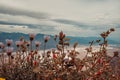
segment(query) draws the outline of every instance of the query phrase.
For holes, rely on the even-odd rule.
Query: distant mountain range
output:
[[[0,32],[0,42],[6,43],[5,42],[5,40],[8,39],[12,39],[14,42],[19,40],[21,36],[24,37],[25,40],[29,40],[29,38],[28,34],[20,33],[14,33]],[[69,40],[70,44],[73,44],[74,42],[78,42],[80,46],[81,45],[88,45],[90,41],[92,41],[98,39],[102,39],[99,37],[76,37],[68,36],[66,37],[70,38],[70,42]],[[54,36],[50,35],[51,38],[50,39],[47,44],[47,48],[54,48],[56,46],[56,42],[54,40]],[[45,34],[37,34],[35,37],[34,42],[36,40],[41,42],[41,49],[43,49],[42,45],[43,47],[43,38]],[[120,43],[119,43],[116,41],[109,39],[108,38],[108,43],[111,44],[120,44]],[[12,45],[15,46],[15,43]]]

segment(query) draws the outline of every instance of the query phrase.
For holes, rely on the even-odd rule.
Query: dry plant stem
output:
[[[3,54],[1,54],[0,57],[0,62],[3,66],[4,65],[3,56]]]
[[[25,53],[26,56],[24,57],[27,57],[27,50]]]
[[[4,53],[2,51],[2,56],[1,56],[3,59],[3,66],[4,64],[5,60],[4,62],[5,57],[4,59]]]
[[[3,64],[2,57],[1,55],[0,58],[0,63]]]
[[[22,52],[23,58],[22,57],[23,61],[25,57],[24,55],[24,52]]]
[[[62,61],[64,57],[64,43],[63,41],[62,48]],[[62,69],[63,71],[63,62],[61,62]]]
[[[106,38],[103,38],[104,42],[103,40],[104,45],[103,43],[103,50],[105,48],[105,44]]]
[[[62,49],[63,49],[62,51],[64,55],[64,44],[64,42],[62,45]]]
[[[47,56],[45,52],[46,46],[46,42],[44,42],[44,54],[43,54],[46,59]]]
[[[8,59],[9,62],[8,62],[10,66],[11,62],[11,56],[8,56],[9,61]]]
[[[25,51],[29,53],[30,49],[29,48],[31,47],[27,47],[27,51]]]
[[[19,52],[19,59],[21,62],[21,52]]]
[[[101,52],[102,48],[102,45],[100,45],[100,47],[99,51]]]
[[[30,40],[30,45],[31,43],[30,47],[31,52],[32,50],[32,40]]]

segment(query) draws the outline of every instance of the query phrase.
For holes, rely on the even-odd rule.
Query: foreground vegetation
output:
[[[56,43],[56,49],[54,49],[46,50],[47,42],[48,42],[50,37],[48,36],[44,36],[44,48],[43,53],[37,52],[39,51],[39,47],[41,46],[39,41],[32,41],[34,40],[35,34],[29,34],[29,41],[27,41],[22,37],[21,36],[20,40],[15,42],[17,48],[15,54],[13,54],[13,47],[11,46],[13,42],[13,41],[8,39],[6,40],[6,44],[2,44],[4,43],[0,42],[0,49],[1,50],[0,55],[0,76],[1,78],[5,78],[7,80],[119,80],[120,78],[120,59],[117,51],[115,52],[113,57],[108,56],[107,49],[108,43],[107,38],[110,34],[111,32],[115,31],[113,27],[105,32],[101,33],[100,36],[101,36],[103,40],[94,40],[88,43],[91,44],[85,49],[86,51],[86,55],[83,59],[77,58],[77,55],[80,55],[80,52],[78,52],[77,53],[76,48],[78,44],[77,42],[74,43],[73,48],[72,50],[69,50],[69,38],[66,38],[66,36],[62,31],[57,35],[54,36],[54,40]],[[93,46],[95,43],[99,45],[99,51],[93,51]],[[34,49],[33,50],[33,45],[35,45],[36,48]],[[33,44],[33,42],[34,42],[36,43]]]

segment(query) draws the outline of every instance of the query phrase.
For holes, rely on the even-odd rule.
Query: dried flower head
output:
[[[91,52],[92,51],[92,47],[84,49],[88,52]]]
[[[57,36],[57,35],[54,35],[54,39],[56,42]]]
[[[65,35],[62,30],[59,34],[59,39],[62,40],[63,40],[64,37],[65,39]]]
[[[29,33],[29,38],[31,42],[34,38],[35,36],[35,34],[34,33]]]
[[[39,41],[35,41],[35,46],[38,47],[40,46],[40,42]]]
[[[100,76],[102,72],[99,70],[95,73],[95,76],[99,76],[98,75]]]
[[[13,51],[13,47],[6,47],[6,52],[9,57],[11,55]]]
[[[59,34],[59,36],[62,36],[63,35],[63,31],[62,30]]]
[[[73,45],[73,48],[76,48],[78,44],[76,41]]]
[[[53,54],[53,59],[56,59],[57,58],[56,54]]]
[[[111,32],[116,30],[113,28],[110,29]]]
[[[35,59],[33,62],[34,67],[35,66],[37,65],[37,61]]]
[[[110,33],[109,29],[106,33],[108,36]]]
[[[60,51],[62,51],[62,47],[58,45],[56,45],[56,48]]]
[[[114,51],[113,54],[114,52],[114,56],[118,56],[119,55],[118,51]]]
[[[29,63],[30,58],[28,55],[26,58],[27,63],[28,61]]]
[[[96,42],[98,43],[102,40],[99,39],[97,39]]]
[[[24,37],[22,35],[20,38],[20,41],[23,41],[24,39]]]
[[[63,45],[64,42],[61,40],[59,42],[60,45]]]
[[[17,47],[21,46],[23,43],[23,41],[16,41],[15,43]]]
[[[104,32],[100,34],[102,38],[105,38],[109,35],[105,33],[107,32]]]
[[[69,46],[70,45],[69,42],[65,42],[64,45]]]
[[[44,42],[46,43],[50,38],[51,37],[47,35],[45,36],[44,37]]]
[[[31,46],[30,45],[30,42],[28,40],[26,43],[27,47]]]
[[[5,47],[3,43],[1,41],[0,43],[0,48],[3,49]]]
[[[11,45],[13,42],[13,40],[7,39],[6,38],[6,42],[7,46],[11,46]]]

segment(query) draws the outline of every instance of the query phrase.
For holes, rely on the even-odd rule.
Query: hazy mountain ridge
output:
[[[14,33],[0,32],[0,42],[6,43],[5,42],[5,40],[8,39],[12,39],[14,42],[19,40],[21,36],[23,36],[25,40],[29,40],[29,38],[28,34],[20,33]],[[81,45],[88,45],[89,42],[93,40],[100,39],[102,38],[98,37],[74,37],[68,36],[66,37],[70,38],[70,42],[69,40],[70,44],[73,44],[74,42],[78,42],[80,46]],[[56,46],[56,42],[54,40],[54,36],[50,35],[51,38],[50,39],[47,44],[47,48],[54,48]],[[40,33],[36,35],[34,41],[36,41],[36,40],[41,42],[41,50],[43,47],[42,48],[43,44],[43,38],[45,34],[40,34]],[[108,39],[108,43],[111,44],[120,44],[118,42],[110,39]],[[15,46],[15,44],[12,45]]]

